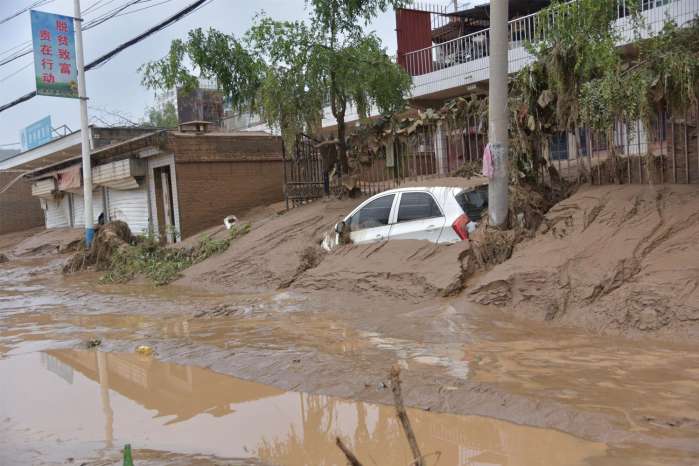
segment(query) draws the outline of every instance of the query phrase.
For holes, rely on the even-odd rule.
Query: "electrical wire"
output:
[[[20,10],[9,16],[5,18],[0,20],[0,24],[3,24],[15,18],[32,9],[45,5],[56,0],[37,0],[27,7]]]
[[[170,2],[174,0],[163,0],[158,3],[140,8],[135,10],[133,10],[126,12],[121,13],[115,16],[115,17],[119,17],[135,13],[155,7],[161,5],[162,5]]]
[[[214,0],[197,0],[174,15],[161,22],[128,41],[121,44],[111,51],[94,60],[85,66],[85,71],[97,68],[110,60],[115,56],[124,50],[142,41],[151,35],[168,27],[178,22],[188,15],[198,10],[211,3]],[[37,95],[36,91],[32,91],[22,96],[7,104],[0,106],[0,113],[19,104],[29,100]]]
[[[174,15],[128,41],[123,43],[111,51],[98,58],[89,64],[85,66],[85,70],[89,70],[101,66],[123,50],[132,46],[140,42],[149,36],[161,30],[162,30],[179,21],[184,17],[203,7],[213,0],[197,0],[185,8]]]
[[[22,71],[32,66],[34,62],[30,62],[13,72],[1,78],[0,79],[0,83],[1,83],[16,75]]]
[[[88,22],[83,26],[83,31],[89,30],[106,22],[121,14],[126,14],[121,12],[134,5],[141,3],[145,3],[154,0],[130,0],[125,3],[107,12],[102,14]],[[33,52],[32,41],[26,41],[3,52],[0,52],[0,56],[7,55],[0,60],[0,67],[5,65],[30,54]],[[39,6],[46,4],[40,2],[50,2],[56,0],[40,0],[32,5]],[[99,4],[102,0],[98,0],[93,6]],[[106,4],[101,6],[105,6],[115,0],[111,0]],[[21,12],[28,11],[26,9]]]

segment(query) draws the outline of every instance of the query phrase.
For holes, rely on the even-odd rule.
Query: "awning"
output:
[[[52,177],[50,178],[44,179],[33,182],[31,187],[32,191],[32,196],[38,197],[44,199],[53,199],[56,189],[56,180]]]
[[[98,186],[103,186],[118,190],[124,190],[137,189],[139,186],[138,178],[145,176],[146,172],[145,162],[142,160],[129,158],[120,160],[97,166],[92,169],[92,177],[93,185]]]

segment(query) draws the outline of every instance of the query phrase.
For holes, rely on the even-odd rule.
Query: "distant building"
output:
[[[81,152],[81,138],[80,131],[76,131],[29,150],[12,154],[5,154],[0,160],[0,234],[26,230],[45,224],[45,212],[36,198],[32,196],[32,189],[30,184],[23,175],[40,166],[61,161],[73,157],[79,156]],[[153,129],[125,128],[105,128],[90,126],[90,139],[94,148],[98,148],[148,132]]]
[[[212,226],[221,224],[225,216],[244,212],[254,207],[283,200],[283,167],[281,138],[262,133],[234,133],[210,132],[205,121],[181,125],[179,130],[154,130],[93,150],[93,216],[104,221],[124,220],[135,234],[155,234],[169,242],[188,237]],[[31,181],[33,197],[40,200],[45,215],[46,228],[79,227],[84,225],[80,157],[76,155],[53,163],[43,163],[25,176]]]

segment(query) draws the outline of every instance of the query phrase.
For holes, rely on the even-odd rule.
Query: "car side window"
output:
[[[351,231],[355,231],[388,225],[392,206],[395,195],[392,194],[381,197],[370,202],[363,207],[350,218],[349,223]]]
[[[432,196],[426,193],[418,192],[403,193],[401,197],[397,221],[402,222],[439,217],[443,215]]]

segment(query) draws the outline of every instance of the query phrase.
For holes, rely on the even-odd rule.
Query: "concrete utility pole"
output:
[[[508,138],[508,130],[509,122],[507,105],[508,99],[508,0],[490,0],[490,59],[489,104],[489,140],[493,164],[493,174],[489,181],[489,215],[490,225],[497,227],[503,226],[507,220],[508,206],[508,153],[509,149]]]
[[[82,24],[80,0],[74,0],[74,21],[76,45],[76,60],[78,75],[78,85],[80,109],[82,148],[82,164],[84,191],[84,211],[85,233],[85,240],[87,248],[91,245],[94,235],[94,223],[92,203],[92,177],[90,152],[91,154],[90,139],[88,121],[86,88],[84,64],[84,53],[82,35]]]

